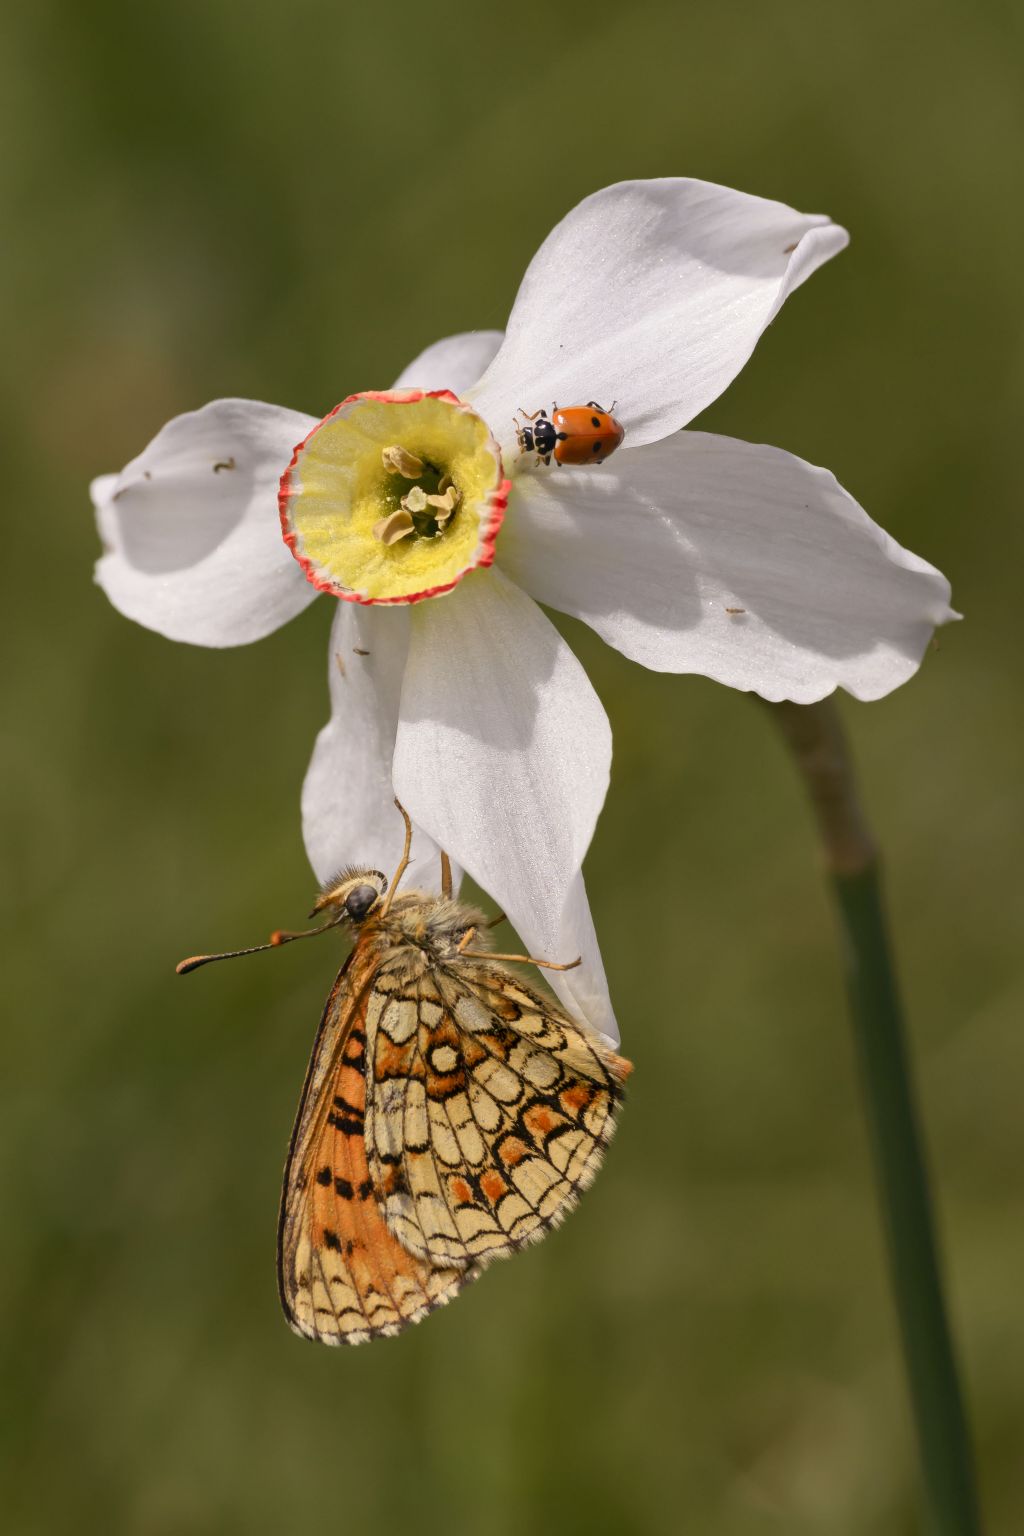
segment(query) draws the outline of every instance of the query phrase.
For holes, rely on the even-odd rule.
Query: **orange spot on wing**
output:
[[[498,1151],[502,1161],[509,1167],[514,1167],[529,1154],[529,1148],[517,1137],[510,1135],[503,1138],[498,1147]]]
[[[484,1173],[480,1178],[480,1187],[485,1196],[492,1204],[496,1204],[508,1190],[508,1185],[499,1173],[492,1169]]]
[[[482,1062],[491,1059],[491,1054],[473,1037],[465,1034],[458,1043],[466,1070],[472,1071]]]
[[[378,1031],[375,1048],[374,1067],[374,1075],[378,1081],[393,1077],[408,1077],[412,1064],[412,1055],[409,1043],[402,1045],[395,1045],[383,1031]]]
[[[560,1117],[546,1105],[534,1105],[527,1110],[523,1117],[526,1126],[532,1133],[543,1137],[560,1123]]]
[[[575,1116],[590,1102],[593,1095],[592,1089],[583,1083],[576,1083],[562,1090],[559,1095],[559,1100],[566,1112]]]

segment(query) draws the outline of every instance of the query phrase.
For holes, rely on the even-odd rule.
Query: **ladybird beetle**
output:
[[[540,462],[549,465],[553,455],[557,464],[572,466],[601,463],[614,452],[624,438],[624,429],[611,412],[601,406],[591,400],[585,406],[553,407],[551,418],[543,408],[531,414],[520,408],[519,413],[525,421],[515,423],[518,443],[521,452],[534,452]]]

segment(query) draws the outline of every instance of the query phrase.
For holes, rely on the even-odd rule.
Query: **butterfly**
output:
[[[526,961],[558,970],[572,968],[485,949],[491,921],[453,898],[450,865],[442,853],[442,894],[397,890],[410,858],[411,823],[399,804],[406,825],[405,852],[390,886],[380,870],[345,870],[321,892],[313,911],[327,915],[324,925],[301,933],[275,933],[269,944],[231,954],[249,954],[344,924],[356,941],[329,994],[308,1066],[285,1168],[278,1232],[278,1283],[283,1310],[294,1332],[328,1344],[358,1344],[395,1334],[450,1300],[492,1262],[540,1239],[564,1218],[597,1174],[632,1065],[506,967],[504,961]],[[182,960],[177,971],[184,973],[227,954]]]

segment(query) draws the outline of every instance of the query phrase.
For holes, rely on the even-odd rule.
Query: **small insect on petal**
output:
[[[514,423],[521,454],[534,453],[539,462],[548,465],[553,455],[556,464],[564,466],[596,466],[612,455],[624,439],[625,429],[613,414],[616,402],[607,410],[594,400],[582,406],[553,407],[551,418],[543,408],[531,413],[520,407],[518,414],[524,419]]]

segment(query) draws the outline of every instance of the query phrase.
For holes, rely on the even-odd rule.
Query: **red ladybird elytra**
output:
[[[571,466],[602,463],[621,444],[626,432],[613,414],[615,401],[610,411],[591,400],[585,406],[553,407],[551,418],[543,408],[531,414],[520,408],[519,413],[525,420],[515,423],[520,452],[534,452],[539,461],[547,465],[553,456],[556,464]]]

